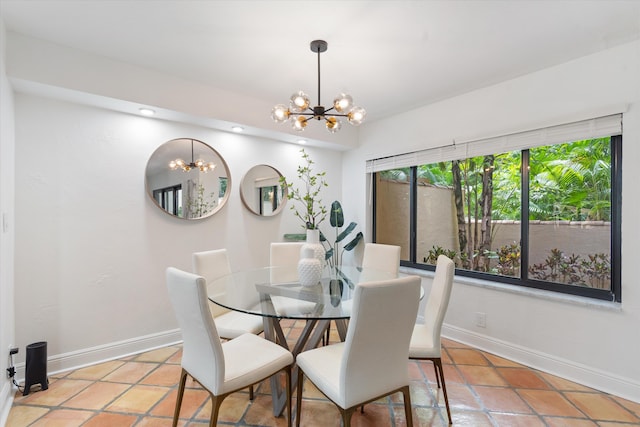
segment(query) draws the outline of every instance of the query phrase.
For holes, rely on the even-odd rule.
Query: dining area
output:
[[[385,397],[398,395],[403,405],[406,426],[413,426],[409,365],[410,358],[432,361],[438,394],[441,389],[448,423],[452,424],[441,358],[440,333],[453,282],[454,266],[452,261],[444,256],[439,259],[430,292],[426,296],[420,276],[400,274],[400,247],[366,242],[361,266],[324,266],[313,284],[308,284],[303,266],[306,242],[273,242],[270,246],[270,265],[266,267],[232,271],[225,248],[193,253],[193,271],[189,272],[170,267],[166,271],[167,288],[183,337],[181,373],[172,425],[179,425],[183,397],[191,391],[186,385],[189,377],[209,392],[212,403],[210,425],[216,425],[220,408],[225,398],[239,390],[248,389],[250,402],[254,399],[254,388],[268,378],[273,417],[285,418],[287,426],[304,424],[305,380],[336,406],[342,425],[349,426],[355,411],[365,412],[368,404]],[[292,321],[303,325],[295,341],[286,336],[283,326]],[[420,302],[426,298],[425,323],[416,324]]]

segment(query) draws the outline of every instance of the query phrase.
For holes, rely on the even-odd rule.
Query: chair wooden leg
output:
[[[297,390],[296,413],[296,427],[300,427],[301,413],[302,394],[303,386],[303,371],[299,369],[298,371],[297,386]]]
[[[413,426],[412,419],[412,406],[410,396],[410,388],[411,387],[407,386],[402,388],[402,393],[403,395],[405,412],[406,422],[407,427],[411,427]]]
[[[249,397],[250,401],[253,401],[254,399],[254,392],[253,385],[249,386]]]
[[[179,415],[183,398],[185,387],[187,376],[187,372],[182,368],[179,383],[179,387],[177,397],[172,425],[172,427],[176,427],[178,422]]]
[[[452,424],[452,420],[451,415],[448,398],[446,387],[441,358],[435,358],[437,359],[433,359],[434,365],[436,366],[442,381],[442,388],[444,396],[447,413],[449,420],[449,424]]]
[[[431,360],[433,363],[433,365],[437,383],[437,387],[440,388],[441,388],[441,384],[440,375],[436,364],[435,359],[428,359]]]
[[[226,395],[218,396],[216,396],[211,393],[210,393],[212,401],[212,409],[210,421],[210,427],[214,427],[217,426],[217,421],[219,413],[219,409]]]
[[[350,427],[351,423],[351,419],[353,414],[357,408],[358,407],[351,407],[353,408],[345,409],[340,409],[341,415],[342,415],[343,427]]]
[[[292,427],[292,396],[291,373],[291,366],[289,366],[285,369],[286,381],[287,404],[288,408],[288,415],[287,426]]]

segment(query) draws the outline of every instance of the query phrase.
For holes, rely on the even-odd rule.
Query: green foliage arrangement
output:
[[[610,287],[611,273],[610,256],[604,253],[588,254],[586,258],[575,254],[567,255],[555,247],[544,261],[529,267],[529,278],[537,280],[602,289]],[[521,258],[520,246],[515,243],[502,246],[498,251],[484,253],[487,257],[497,261],[497,265],[491,268],[490,272],[506,276],[516,277],[520,276]],[[455,261],[457,267],[464,265],[466,252],[460,253],[454,250],[446,249],[439,246],[433,246],[424,259],[425,263],[436,265],[437,256],[443,254]]]
[[[353,250],[363,238],[363,232],[358,232],[355,237],[341,248],[342,243],[357,226],[356,222],[350,222],[348,226],[343,230],[340,229],[344,226],[344,215],[342,207],[339,201],[335,201],[332,203],[329,217],[331,226],[335,229],[335,239],[333,244],[330,244],[327,238],[321,233],[320,239],[326,249],[325,259],[331,267],[337,267],[342,265],[342,259],[344,252]]]
[[[556,248],[551,250],[551,254],[541,263],[529,267],[529,271],[531,278],[562,283],[572,285],[587,286],[595,288],[605,288],[609,285],[611,277],[610,262],[610,257],[604,253],[592,254],[588,255],[588,259],[584,259],[579,255],[574,254],[566,255],[560,250]]]
[[[329,186],[325,180],[326,172],[313,173],[312,167],[314,163],[304,149],[301,149],[302,157],[304,164],[297,167],[297,179],[303,183],[300,189],[295,187],[293,182],[287,180],[284,176],[280,177],[280,184],[287,187],[288,194],[287,198],[294,202],[290,208],[294,213],[303,223],[303,228],[308,229],[318,229],[318,226],[326,219],[327,211],[320,198],[320,192],[323,187]]]

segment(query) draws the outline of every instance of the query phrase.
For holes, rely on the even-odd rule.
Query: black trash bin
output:
[[[26,350],[25,386],[24,387],[23,396],[29,395],[30,387],[37,384],[41,384],[41,390],[48,390],[47,365],[47,342],[43,341],[44,342],[38,342],[27,345]]]

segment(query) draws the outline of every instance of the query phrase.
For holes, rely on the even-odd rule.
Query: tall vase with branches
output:
[[[298,166],[297,171],[297,175],[298,179],[302,184],[300,188],[295,187],[293,182],[287,180],[285,176],[280,177],[280,184],[286,186],[288,194],[287,198],[293,201],[290,209],[294,212],[295,216],[303,222],[303,228],[313,230],[317,230],[321,222],[326,219],[327,213],[326,207],[322,203],[320,196],[321,189],[328,186],[325,177],[327,172],[314,172],[313,169],[314,162],[305,150],[301,149],[303,164]]]
[[[280,178],[281,185],[286,186],[288,193],[288,198],[293,201],[291,208],[297,218],[303,222],[303,226],[307,231],[306,243],[301,253],[304,252],[305,247],[309,247],[313,249],[314,257],[318,259],[323,265],[325,262],[325,251],[323,246],[320,242],[320,236],[319,225],[326,219],[327,213],[326,207],[322,203],[320,196],[321,190],[328,185],[325,179],[326,172],[314,172],[313,167],[314,163],[307,152],[301,148],[303,164],[298,166],[297,171],[297,175],[298,179],[302,184],[300,188],[295,187],[292,181],[287,181],[284,176]]]

